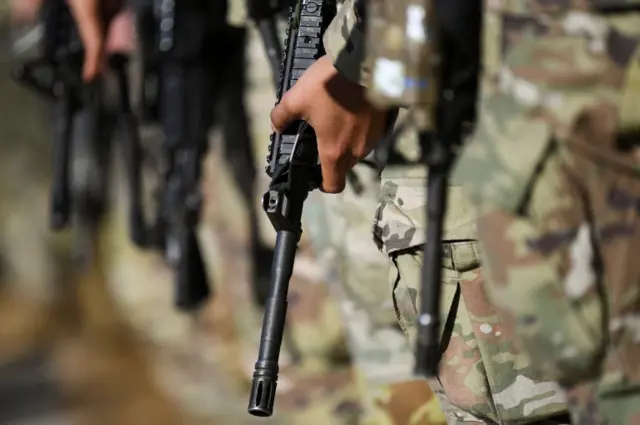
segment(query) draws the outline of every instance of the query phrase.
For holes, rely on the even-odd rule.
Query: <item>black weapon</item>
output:
[[[177,308],[189,311],[199,308],[211,294],[206,270],[195,230],[199,222],[202,200],[199,186],[201,174],[201,161],[208,147],[208,131],[212,124],[212,85],[211,76],[215,59],[210,51],[213,36],[216,29],[215,20],[224,22],[225,12],[212,9],[218,2],[203,0],[153,0],[139,3],[137,12],[143,57],[142,110],[143,120],[160,122],[164,137],[161,156],[162,185],[159,196],[160,205],[155,224],[155,244],[163,249],[175,275],[175,303]]]
[[[54,108],[53,175],[51,191],[51,227],[55,230],[61,230],[73,225],[76,231],[76,252],[82,261],[91,258],[91,240],[106,205],[107,173],[108,159],[114,121],[120,118],[125,128],[125,150],[131,153],[139,151],[135,122],[131,122],[128,94],[125,84],[119,84],[119,112],[109,108],[108,97],[114,93],[108,89],[107,78],[99,77],[90,83],[83,82],[81,76],[84,54],[81,42],[71,13],[64,0],[50,0],[43,3],[40,13],[44,31],[40,48],[41,56],[17,67],[14,71],[14,79],[53,102]],[[144,243],[145,228],[139,195],[140,179],[134,170],[139,169],[139,155],[127,154],[128,162],[130,193],[130,237],[138,246]],[[111,70],[120,81],[128,81],[125,56],[114,56],[111,61]]]
[[[282,44],[277,33],[277,18],[283,10],[287,10],[290,5],[291,1],[275,0],[247,0],[247,9],[249,18],[254,21],[260,33],[272,72],[272,76],[277,91],[280,80],[280,70],[282,58]]]
[[[140,247],[147,247],[149,236],[143,213],[143,194],[142,173],[143,151],[138,130],[139,126],[137,117],[132,109],[129,85],[130,80],[127,71],[128,59],[125,55],[115,54],[108,59],[111,70],[115,73],[118,96],[118,117],[120,126],[128,185],[129,203],[129,230],[131,240]]]
[[[246,29],[230,25],[226,22],[227,2],[223,0],[188,3],[211,16],[205,48],[188,62],[192,64],[198,61],[208,68],[209,86],[200,88],[201,92],[210,90],[212,112],[223,133],[225,157],[247,206],[251,233],[251,248],[253,263],[253,292],[256,303],[263,308],[266,301],[269,268],[272,252],[260,242],[258,215],[253,203],[254,198],[255,164],[249,130],[249,121],[244,104],[246,62],[245,55]],[[162,65],[169,57],[159,49],[160,10],[166,3],[143,0],[137,4],[137,19],[142,55],[142,76],[141,95],[142,107],[141,116],[146,123],[164,125],[167,121],[161,117],[161,102],[171,102],[164,97],[163,79],[168,78],[168,73],[162,71]],[[280,42],[277,37],[275,25],[277,7],[254,1],[253,15],[262,31],[271,56],[281,54]],[[159,219],[156,232],[158,245],[165,248],[166,225]],[[193,282],[193,291],[196,295],[206,293],[203,285]],[[161,211],[168,211],[173,207],[167,202],[161,202]],[[195,92],[194,85],[185,96],[192,96]],[[197,304],[203,300],[194,299],[186,304]],[[279,74],[280,62],[272,72]],[[165,142],[163,157],[167,157],[167,146]],[[199,106],[203,114],[208,105]],[[184,6],[180,5],[176,13],[180,13]],[[190,105],[190,110],[195,110],[196,105]],[[179,25],[174,31],[182,31]],[[183,28],[187,26],[183,17]],[[180,283],[178,288],[184,288]]]
[[[454,1],[444,2],[433,0],[433,19],[428,24],[431,35],[437,46],[439,57],[436,75],[438,91],[434,132],[419,134],[423,158],[428,168],[426,221],[427,229],[422,275],[420,306],[416,347],[416,375],[431,377],[438,375],[438,366],[444,347],[441,343],[441,326],[440,313],[443,222],[447,208],[447,197],[450,171],[457,151],[475,119],[475,104],[478,82],[479,67],[481,6],[479,1],[464,2]]]
[[[251,415],[264,417],[272,416],[279,369],[278,363],[285,325],[289,281],[292,274],[296,248],[302,232],[301,221],[303,205],[309,191],[319,187],[321,179],[315,134],[312,128],[305,122],[295,122],[281,134],[272,134],[267,159],[267,173],[272,179],[268,190],[263,197],[263,207],[277,233],[276,244],[272,267],[270,293],[266,303],[258,357],[255,367],[248,410]],[[336,13],[335,0],[298,0],[295,7],[290,9],[290,15],[278,97],[279,101],[285,92],[294,85],[305,70],[324,53],[321,37]]]

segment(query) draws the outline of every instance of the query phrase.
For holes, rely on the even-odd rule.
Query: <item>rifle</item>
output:
[[[272,178],[268,190],[263,197],[263,207],[277,234],[272,269],[270,292],[266,303],[258,357],[254,370],[248,412],[254,416],[267,417],[272,416],[279,369],[278,362],[285,326],[288,288],[293,269],[296,249],[302,232],[301,219],[304,201],[310,191],[319,187],[321,180],[315,133],[305,121],[291,124],[282,134],[272,134],[268,150],[267,173]],[[290,8],[286,43],[278,94],[278,102],[285,92],[294,85],[305,70],[316,60],[325,53],[322,44],[322,35],[337,12],[335,0],[298,0],[294,8]]]
[[[479,45],[474,45],[480,38],[479,24],[470,19],[466,28],[468,37],[460,37],[461,10],[452,10],[455,1],[443,2],[436,0],[405,0],[403,8],[397,1],[373,0],[367,5],[368,28],[367,35],[368,60],[380,64],[402,63],[402,67],[374,66],[369,99],[375,104],[382,107],[403,106],[412,107],[411,124],[418,130],[423,162],[428,168],[426,218],[427,230],[423,264],[416,350],[415,374],[430,377],[438,375],[438,365],[444,348],[441,343],[441,321],[440,316],[443,221],[446,213],[450,170],[464,136],[469,130],[468,124],[475,121],[475,104],[479,66]],[[404,43],[389,44],[380,42],[381,38],[390,33],[391,27],[406,28]],[[466,2],[466,14],[479,20],[481,15],[479,2]],[[384,147],[389,150],[393,140]]]
[[[247,10],[249,18],[254,21],[260,33],[269,62],[271,68],[274,85],[277,91],[280,77],[280,69],[282,57],[282,46],[277,31],[277,16],[280,11],[286,7],[281,4],[282,0],[247,0]]]
[[[87,263],[92,256],[92,239],[105,209],[106,199],[108,157],[114,120],[119,119],[124,128],[130,200],[130,238],[138,245],[143,245],[146,231],[141,208],[139,164],[140,159],[136,125],[132,119],[126,84],[118,84],[119,111],[115,111],[108,105],[114,90],[109,90],[107,78],[99,77],[89,83],[83,82],[81,75],[84,53],[77,29],[70,11],[64,0],[50,0],[42,3],[40,18],[44,27],[40,56],[16,67],[13,72],[14,79],[42,96],[54,104],[53,174],[51,192],[50,227],[56,231],[65,229],[73,224],[75,231],[75,254],[80,263]],[[128,82],[126,67],[127,58],[121,55],[110,57],[110,68],[120,82]]]
[[[191,311],[198,309],[211,294],[206,270],[196,232],[201,210],[202,198],[199,189],[202,159],[208,147],[208,131],[212,124],[212,86],[211,75],[214,58],[209,52],[216,27],[213,19],[225,19],[225,13],[212,9],[218,3],[204,0],[188,0],[177,2],[170,0],[152,0],[139,3],[137,13],[143,54],[142,115],[146,121],[159,121],[164,135],[161,151],[161,172],[162,185],[159,195],[160,208],[154,224],[156,245],[163,249],[166,257],[174,272],[175,284],[174,298],[176,307],[182,310]]]

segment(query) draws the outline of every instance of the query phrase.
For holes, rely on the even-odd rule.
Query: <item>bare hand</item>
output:
[[[365,157],[382,137],[386,127],[387,113],[372,106],[365,98],[365,88],[350,81],[338,73],[333,65],[330,57],[325,56],[316,61],[302,76],[295,85],[283,97],[278,105],[271,111],[271,120],[274,131],[283,132],[292,121],[305,120],[314,128],[317,138],[319,158],[321,163],[323,181],[321,190],[328,193],[338,193],[345,189],[347,172],[361,159]]]
[[[85,60],[83,70],[83,78],[88,81],[96,77],[102,69],[105,52],[128,51],[132,49],[133,43],[133,24],[130,13],[122,11],[123,4],[122,0],[67,0],[76,21],[85,51]]]

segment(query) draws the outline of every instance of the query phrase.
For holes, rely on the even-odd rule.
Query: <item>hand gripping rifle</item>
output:
[[[281,134],[272,134],[268,152],[266,172],[272,179],[268,190],[263,197],[263,207],[277,233],[275,252],[273,262],[269,297],[266,303],[258,357],[255,366],[248,410],[251,415],[263,417],[272,416],[279,370],[278,362],[285,324],[289,281],[292,275],[295,253],[302,231],[301,220],[303,205],[309,191],[319,187],[321,179],[315,134],[312,128],[305,122],[295,122]],[[336,13],[335,0],[298,0],[294,8],[290,8],[290,14],[278,97],[279,101],[285,92],[294,85],[303,72],[324,53],[321,37]]]
[[[415,374],[427,377],[437,376],[438,364],[445,347],[441,343],[441,323],[440,314],[443,224],[446,212],[450,170],[469,124],[475,120],[475,104],[479,63],[479,50],[481,6],[479,1],[425,0],[403,0],[402,4],[395,0],[370,0],[367,9],[367,46],[369,59],[373,65],[369,97],[373,103],[383,107],[404,106],[412,108],[411,123],[418,130],[423,160],[428,169],[426,222],[427,230],[423,264],[416,355]],[[385,43],[384,38],[404,33],[404,43]]]
[[[75,24],[65,0],[47,0],[41,5],[40,16],[44,29],[41,47],[41,56],[16,67],[13,78],[54,103],[54,120],[53,173],[51,195],[50,226],[55,230],[65,229],[73,223],[76,228],[76,249],[81,261],[86,260],[91,256],[89,240],[92,236],[105,208],[108,155],[114,117],[122,125],[128,176],[130,204],[130,236],[133,242],[139,245],[144,244],[145,228],[142,212],[140,193],[140,149],[136,126],[129,103],[128,78],[126,70],[127,58],[121,55],[113,55],[109,60],[110,70],[117,80],[116,92],[118,96],[115,114],[108,104],[114,90],[108,90],[106,77],[99,77],[90,83],[83,82],[81,76],[84,52]]]
[[[193,311],[199,308],[210,295],[211,291],[196,232],[201,210],[202,198],[200,192],[201,162],[208,145],[208,131],[212,123],[211,78],[212,61],[217,60],[208,52],[211,42],[215,12],[211,10],[214,3],[207,0],[153,0],[139,2],[137,16],[143,55],[142,111],[143,119],[160,122],[164,138],[162,147],[161,170],[163,184],[159,196],[160,209],[155,225],[156,244],[162,248],[174,271],[175,279],[175,304],[178,309]]]

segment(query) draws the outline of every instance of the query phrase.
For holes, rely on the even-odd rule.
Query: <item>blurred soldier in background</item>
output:
[[[35,421],[69,423],[79,419],[82,423],[161,424],[172,425],[182,422],[181,414],[156,387],[148,367],[148,363],[139,341],[125,322],[107,286],[103,253],[97,253],[95,264],[90,270],[80,271],[71,264],[70,241],[64,236],[53,234],[48,228],[49,196],[52,128],[45,116],[50,112],[38,98],[31,96],[9,79],[11,72],[8,61],[4,59],[0,65],[0,89],[3,94],[1,102],[2,177],[0,186],[3,206],[0,221],[3,269],[0,300],[3,325],[0,334],[2,351],[0,363],[11,362],[38,354],[37,361],[15,370],[12,362],[2,368],[0,396],[3,423]],[[12,19],[34,24],[40,1],[15,0]],[[112,37],[109,48],[127,43]],[[42,410],[47,403],[45,399],[53,399],[49,410]],[[25,382],[33,382],[33,387],[24,388]]]
[[[638,337],[640,310],[640,265],[632,254],[640,248],[638,150],[640,142],[639,85],[640,1],[609,1],[579,3],[552,2],[486,2],[482,93],[477,130],[461,154],[454,174],[466,187],[479,210],[478,227],[487,274],[486,287],[490,299],[515,326],[515,333],[534,365],[566,387],[574,424],[640,424],[640,341]]]
[[[21,316],[33,325],[37,324],[47,327],[48,313],[56,291],[55,284],[66,266],[62,254],[63,248],[48,230],[47,203],[50,166],[50,145],[48,141],[51,129],[44,117],[45,108],[37,99],[28,95],[10,79],[12,65],[8,59],[9,51],[3,51],[0,66],[0,89],[3,95],[0,104],[2,122],[0,126],[1,146],[3,163],[0,167],[0,195],[2,200],[0,209],[1,281],[0,289],[4,308],[10,308],[11,304],[3,302],[12,299],[16,306],[11,308],[12,314],[2,314],[7,320],[1,330],[3,338],[24,337],[29,331],[15,331],[9,323]],[[26,19],[30,10],[12,10],[10,1],[2,1],[0,12],[3,42],[8,44],[13,20]],[[4,342],[0,343],[2,350],[18,349],[18,341]],[[3,353],[2,357],[10,356],[14,354]]]

